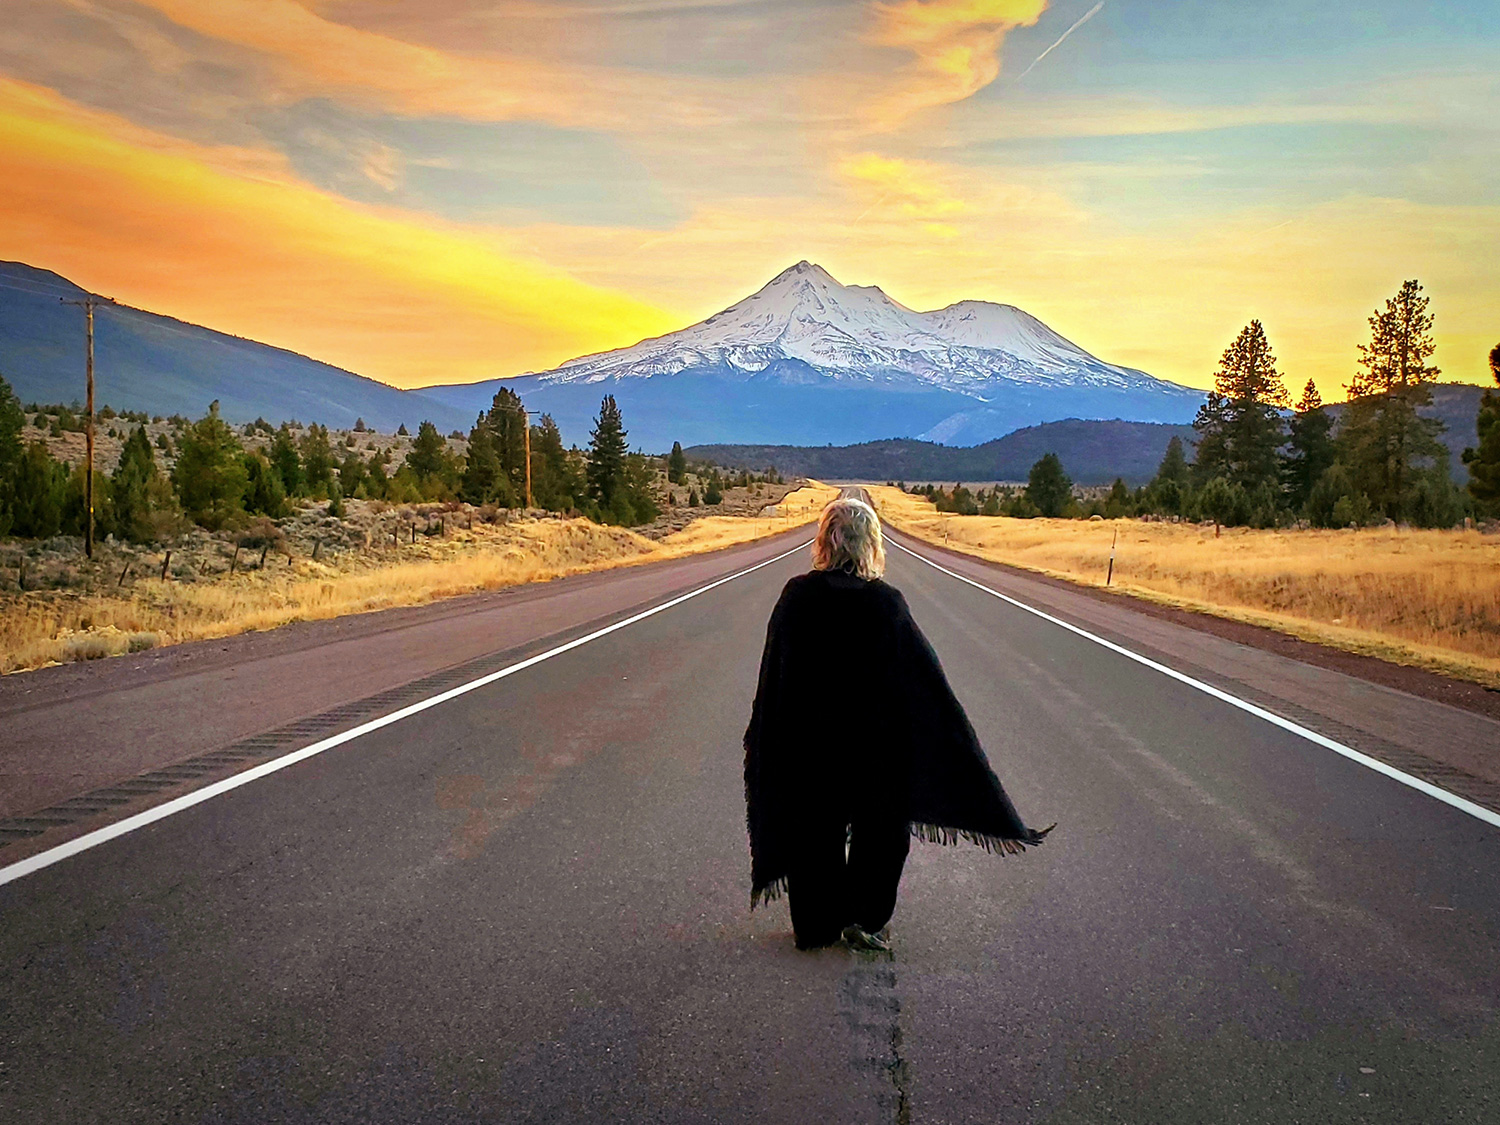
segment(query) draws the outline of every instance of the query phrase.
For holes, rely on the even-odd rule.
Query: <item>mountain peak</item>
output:
[[[789,275],[806,274],[819,274],[833,280],[822,267],[805,259],[803,259],[782,271],[777,277],[785,277]]]
[[[778,287],[802,282],[839,289],[847,288],[820,266],[804,259],[784,269],[768,282],[766,288]]]
[[[844,285],[815,263],[804,259],[786,268],[751,295],[692,326],[618,351],[582,357],[541,376],[548,382],[575,383],[643,379],[689,371],[715,371],[729,378],[786,380],[850,386],[885,385],[916,391],[942,390],[982,403],[1024,387],[1082,387],[1177,392],[1146,374],[1102,362],[1017,307],[969,299],[931,312],[912,311],[873,286]]]

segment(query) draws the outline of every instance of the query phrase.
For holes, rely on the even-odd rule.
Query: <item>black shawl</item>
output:
[[[1046,835],[1026,828],[997,778],[928,641],[914,621],[901,593],[881,580],[864,580],[842,571],[814,571],[789,580],[771,616],[751,719],[745,735],[745,781],[752,863],[752,905],[778,897],[798,848],[803,826],[871,817],[906,822],[918,838],[948,844],[964,837],[989,851],[1018,852]]]

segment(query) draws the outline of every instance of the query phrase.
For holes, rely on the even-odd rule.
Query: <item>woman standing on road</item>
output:
[[[988,763],[977,737],[899,591],[882,581],[885,559],[879,518],[866,502],[841,498],[824,508],[813,548],[814,570],[788,581],[771,617],[750,724],[745,735],[745,779],[752,862],[752,907],[787,892],[797,947],[806,950],[843,940],[860,949],[890,950],[882,932],[892,914],[911,835],[947,844],[966,838],[988,850],[1015,854],[1040,842],[1049,830],[1026,829]]]

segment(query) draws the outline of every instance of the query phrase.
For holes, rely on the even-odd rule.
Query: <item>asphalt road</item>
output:
[[[768,615],[783,582],[807,565],[801,553],[0,887],[0,1120],[7,1122],[1167,1122],[1500,1122],[1500,829],[893,550],[888,578],[904,591],[1024,817],[1060,826],[1042,849],[1005,859],[968,847],[914,846],[893,925],[894,958],[794,950],[784,904],[750,914],[739,751]],[[1500,747],[1500,725],[1299,665],[1271,667],[1156,624],[1152,654],[1261,699],[1274,683],[1317,685],[1297,719],[1344,732],[1363,698],[1404,730],[1441,729]],[[633,588],[598,623],[624,620]],[[512,608],[545,617],[545,595]]]

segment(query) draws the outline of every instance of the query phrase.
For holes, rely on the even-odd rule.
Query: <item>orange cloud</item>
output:
[[[702,84],[613,67],[568,65],[520,55],[463,54],[411,42],[328,19],[297,0],[140,0],[183,28],[258,52],[271,61],[284,92],[292,97],[332,93],[347,101],[410,114],[429,114],[490,121],[524,119],[568,126],[631,130],[669,122],[706,127],[722,120],[722,113],[710,107],[701,96]]]
[[[890,128],[917,111],[964,100],[994,81],[1000,73],[999,52],[1006,33],[1016,27],[1034,25],[1047,6],[1047,0],[901,0],[897,3],[876,3],[877,26],[871,40],[880,45],[908,50],[917,56],[903,76],[905,80],[878,102],[872,113],[877,122]]]
[[[0,146],[8,165],[0,181],[0,256],[44,266],[126,302],[299,351],[397,385],[472,380],[549,367],[575,355],[622,345],[675,326],[677,319],[645,303],[581,282],[520,252],[503,232],[420,221],[395,210],[355,205],[294,180],[267,153],[197,146],[151,134],[110,115],[82,109],[41,88],[0,79]]]

